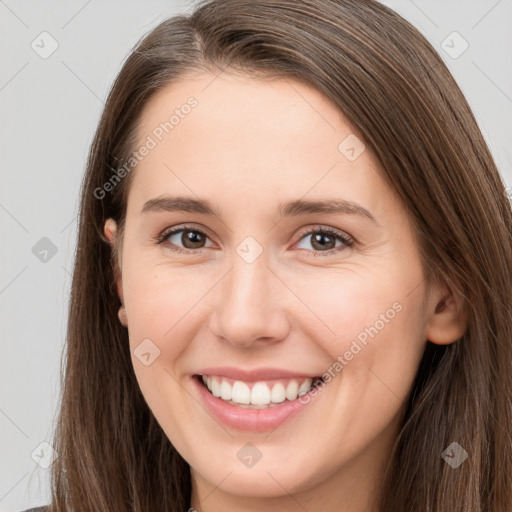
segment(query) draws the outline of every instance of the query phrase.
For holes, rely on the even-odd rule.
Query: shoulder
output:
[[[43,507],[38,507],[25,510],[19,512],[47,512],[48,510],[48,506],[41,506]]]

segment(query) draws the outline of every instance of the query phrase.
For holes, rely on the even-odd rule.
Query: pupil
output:
[[[185,231],[183,234],[184,238],[183,242],[185,246],[188,244],[192,244],[192,248],[196,248],[194,244],[198,244],[200,245],[202,241],[201,239],[201,235],[197,232],[193,231]]]
[[[315,243],[319,243],[320,247],[321,248],[325,249],[326,248],[326,244],[321,241],[322,239],[327,238],[327,239],[331,238],[329,235],[322,234],[320,233],[316,233],[313,239],[313,245],[315,245]],[[332,238],[331,240],[332,243]],[[328,241],[327,244],[329,243]]]

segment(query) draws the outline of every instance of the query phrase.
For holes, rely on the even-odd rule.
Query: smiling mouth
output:
[[[228,378],[223,376],[209,375],[195,375],[195,377],[212,395],[222,400],[228,404],[243,408],[256,409],[263,409],[271,407],[277,407],[282,404],[294,401],[306,394],[313,388],[323,381],[322,377],[308,378],[289,378],[277,379],[253,382],[247,382]]]

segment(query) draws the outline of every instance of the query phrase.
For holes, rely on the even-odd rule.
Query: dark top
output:
[[[43,507],[38,507],[25,510],[20,512],[47,512],[48,508],[47,506],[41,506]]]

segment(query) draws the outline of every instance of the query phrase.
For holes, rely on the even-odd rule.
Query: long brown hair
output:
[[[250,76],[284,77],[305,81],[326,95],[340,110],[381,163],[387,180],[401,197],[417,235],[429,282],[443,283],[463,298],[469,324],[461,339],[445,347],[427,343],[390,461],[381,495],[380,512],[510,512],[512,508],[512,410],[512,211],[501,177],[464,96],[438,54],[416,28],[386,6],[372,0],[203,0],[191,14],[175,16],[161,23],[137,44],[114,82],[92,144],[82,187],[78,239],[73,276],[66,350],[61,381],[62,399],[53,445],[59,455],[52,467],[52,511],[95,511],[182,512],[188,508],[191,490],[190,469],[158,424],[139,389],[131,363],[127,331],[117,317],[120,302],[114,285],[113,253],[102,232],[106,218],[114,218],[122,235],[129,185],[135,169],[123,178],[118,170],[130,158],[142,109],[156,92],[193,71],[237,70]],[[442,459],[441,454],[454,440],[468,452],[468,459],[455,470]],[[106,182],[117,179],[111,191],[98,195]]]

